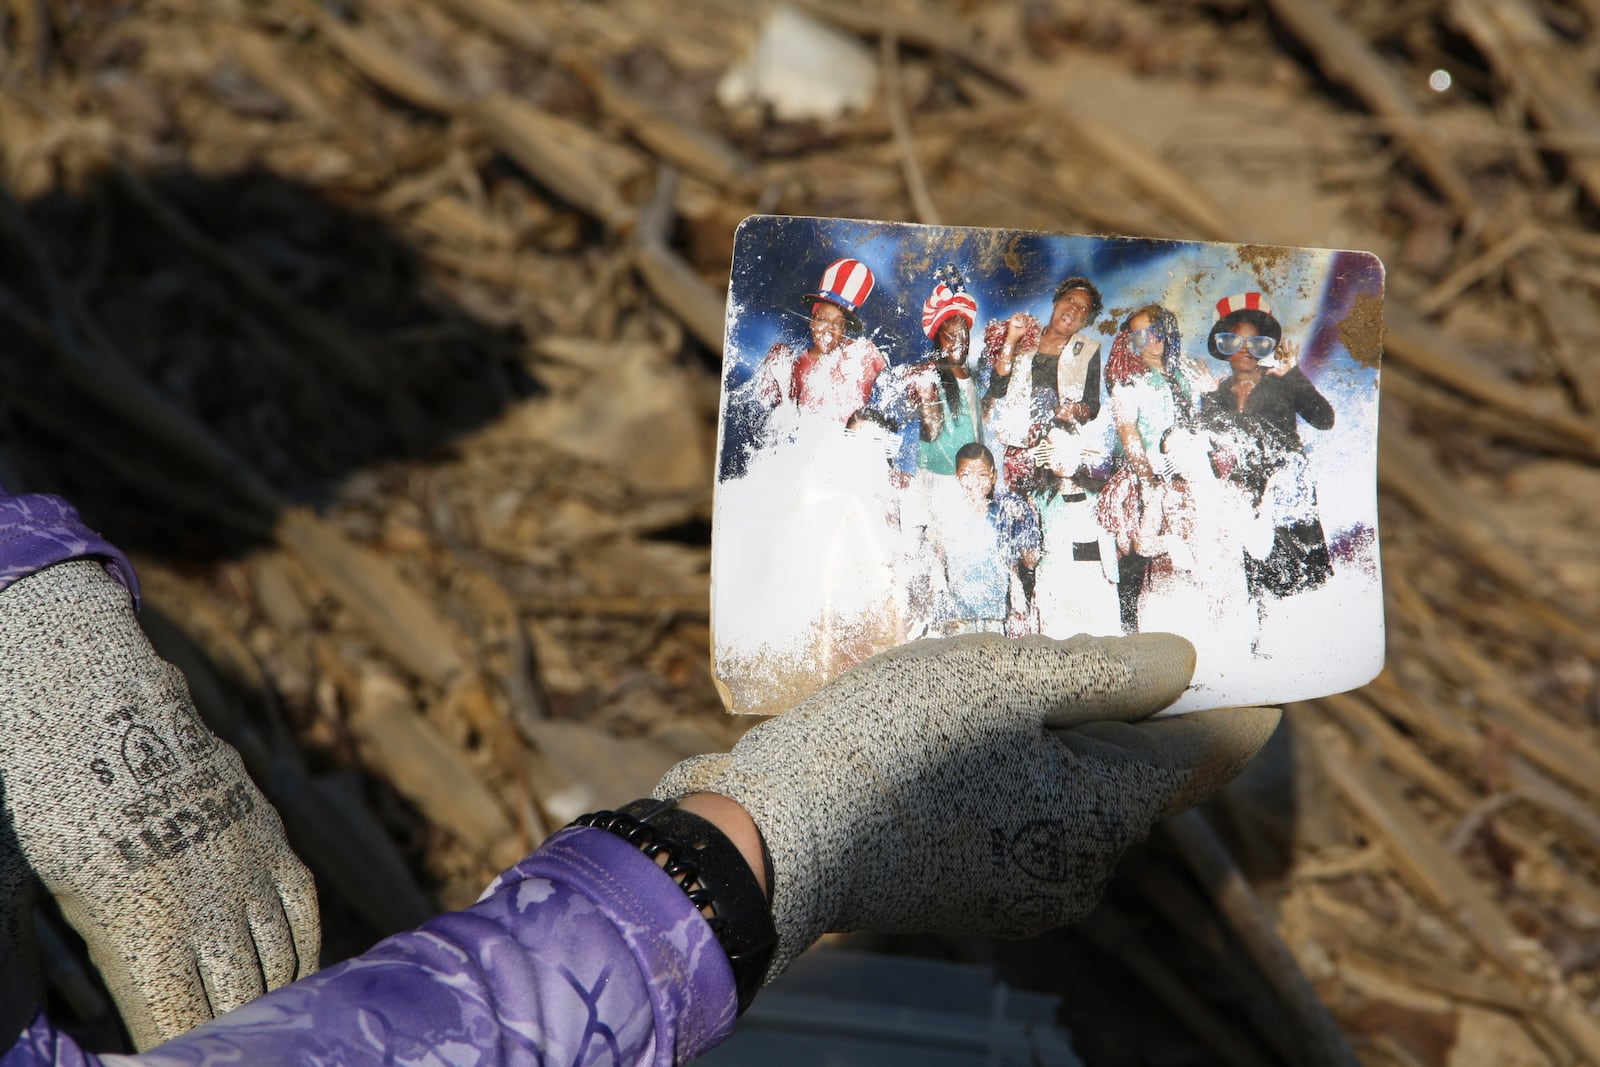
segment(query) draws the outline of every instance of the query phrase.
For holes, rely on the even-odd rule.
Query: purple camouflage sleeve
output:
[[[84,525],[73,507],[61,497],[47,494],[9,495],[0,484],[0,590],[17,581],[53,564],[79,558],[100,558],[113,578],[128,588],[137,602],[139,593],[136,575],[126,556],[97,533]]]
[[[79,1050],[40,1015],[0,1062],[0,1066],[127,1064],[174,1067],[217,1062],[269,1064],[418,1064],[667,1065],[692,1059],[727,1037],[737,1013],[731,966],[707,924],[673,881],[642,853],[605,831],[581,828],[562,831],[498,878],[473,907],[435,918],[416,931],[390,937],[366,953],[255,1001],[142,1055],[94,1057]]]

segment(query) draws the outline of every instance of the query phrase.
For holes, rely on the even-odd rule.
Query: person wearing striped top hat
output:
[[[965,280],[953,266],[941,270],[938,283],[922,305],[922,331],[936,345],[932,358],[908,368],[905,376],[909,406],[919,422],[918,467],[938,475],[956,474],[956,454],[965,444],[983,441],[978,401],[978,389],[972,365],[972,332],[977,313],[977,301],[965,289]]]
[[[1200,420],[1217,442],[1216,472],[1244,490],[1262,528],[1272,528],[1271,543],[1246,544],[1244,555],[1246,585],[1252,598],[1283,597],[1322,586],[1333,572],[1308,463],[1297,428],[1300,420],[1316,430],[1330,430],[1335,422],[1333,407],[1298,366],[1298,347],[1284,332],[1262,293],[1252,291],[1219,299],[1207,344],[1211,357],[1227,362],[1232,373],[1201,399]]]
[[[824,416],[842,426],[869,401],[876,378],[887,366],[887,360],[870,340],[856,336],[863,327],[858,311],[876,285],[872,270],[858,259],[844,258],[833,261],[824,271],[818,289],[801,297],[808,306],[810,345],[801,353],[783,342],[770,348],[759,371],[758,393],[770,408],[793,403],[801,412]]]

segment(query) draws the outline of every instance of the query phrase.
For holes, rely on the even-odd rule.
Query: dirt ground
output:
[[[791,12],[840,36],[828,60],[867,79],[860,104],[805,117],[718,90],[751,50],[771,5],[730,0],[5,0],[0,3],[0,321],[0,482],[67,495],[139,564],[151,636],[186,672],[207,720],[242,752],[320,880],[330,960],[476,895],[493,873],[577,813],[641,794],[680,756],[730,744],[745,724],[725,716],[708,670],[707,564],[722,314],[734,225],[754,211],[1373,250],[1388,266],[1379,485],[1389,656],[1381,678],[1358,692],[1292,706],[1273,753],[1206,813],[1132,852],[1100,912],[1078,929],[1020,945],[877,940],[883,948],[990,961],[1013,980],[1057,991],[1086,1063],[1476,1065],[1600,1063],[1600,306],[1600,7],[1592,0],[1296,0],[797,3]],[[55,955],[54,1011],[107,1041],[115,1025],[70,947]],[[1250,894],[1214,848],[1210,827],[1250,879]],[[1259,906],[1294,958],[1272,957]]]

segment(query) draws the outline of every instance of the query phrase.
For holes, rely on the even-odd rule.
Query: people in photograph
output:
[[[1028,499],[1003,488],[997,465],[987,446],[971,441],[957,451],[955,478],[936,487],[932,495],[936,554],[942,565],[944,604],[941,632],[947,635],[977,632],[1021,634],[1037,632],[1036,612],[1021,577],[1040,563],[1041,537],[1037,517]]]
[[[1246,538],[1243,562],[1248,593],[1261,606],[1268,597],[1285,597],[1322,586],[1333,573],[1310,470],[1298,429],[1300,421],[1317,430],[1332,429],[1335,415],[1330,404],[1298,366],[1298,346],[1288,338],[1259,291],[1219,299],[1207,344],[1211,357],[1228,362],[1231,373],[1201,399],[1200,418],[1216,440],[1215,473],[1241,488],[1247,498],[1259,533]]]
[[[1004,477],[1008,488],[1029,498],[1039,514],[1043,538],[1040,561],[1029,586],[1047,633],[1119,633],[1114,546],[1097,522],[1094,505],[1103,481],[1106,447],[1100,415],[1102,371],[1099,340],[1088,333],[1103,308],[1101,293],[1090,279],[1076,275],[1065,278],[1054,291],[1048,316],[1043,323],[1023,312],[985,328],[985,357],[990,373],[984,401],[986,439],[1004,450]]]
[[[818,289],[801,296],[809,309],[809,345],[803,351],[783,342],[772,345],[757,371],[757,393],[770,409],[792,404],[799,412],[821,416],[843,427],[849,417],[868,403],[876,378],[889,364],[872,341],[859,336],[863,326],[858,311],[873,290],[875,279],[872,270],[858,259],[837,259],[824,270]]]
[[[1096,515],[1115,540],[1118,563],[1118,597],[1122,629],[1127,633],[1139,630],[1139,603],[1153,582],[1170,578],[1184,560],[1174,561],[1173,550],[1183,553],[1186,536],[1192,534],[1192,501],[1182,467],[1171,454],[1181,444],[1173,432],[1190,424],[1195,413],[1196,395],[1184,358],[1177,316],[1165,307],[1150,303],[1127,317],[1113,341],[1106,368],[1106,382],[1115,428],[1113,471],[1099,498]]]
[[[955,270],[949,268],[922,305],[922,330],[934,345],[932,357],[908,368],[905,374],[907,405],[918,426],[917,468],[939,475],[954,475],[958,451],[966,444],[983,441],[977,379],[972,364],[972,333],[977,313],[977,302],[965,289],[965,282]]]

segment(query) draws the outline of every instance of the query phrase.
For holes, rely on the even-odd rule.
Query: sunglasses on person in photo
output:
[[[1246,337],[1230,332],[1216,334],[1214,341],[1217,349],[1223,356],[1231,356],[1238,353],[1241,349],[1246,349],[1249,355],[1258,360],[1267,359],[1277,348],[1277,341],[1269,336],[1256,336]]]
[[[1156,334],[1152,327],[1147,327],[1131,331],[1128,336],[1129,348],[1135,353],[1142,352]]]

